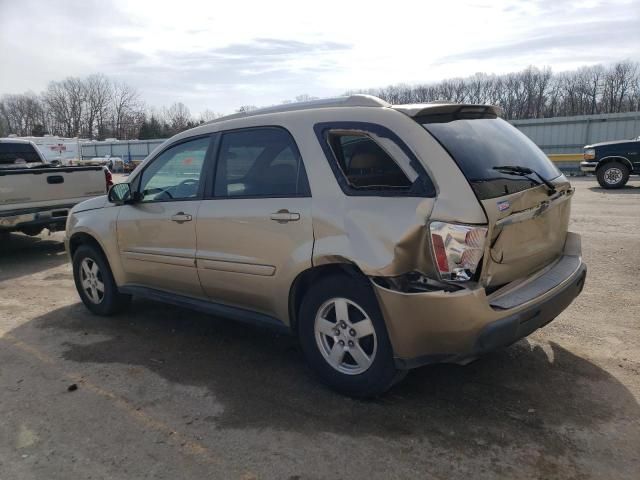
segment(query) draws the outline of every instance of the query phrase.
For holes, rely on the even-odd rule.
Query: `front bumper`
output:
[[[595,172],[598,165],[598,161],[583,161],[581,162],[580,163],[580,170],[583,172],[587,173],[591,173]]]
[[[396,364],[399,368],[408,369],[431,363],[446,362],[462,363],[492,350],[510,345],[550,322],[565,309],[583,289],[587,269],[580,256],[579,236],[571,233],[573,248],[552,265],[547,267],[514,288],[505,287],[506,293],[497,292],[488,296],[483,288],[450,292],[405,293],[392,290],[373,284],[385,321],[394,352]]]

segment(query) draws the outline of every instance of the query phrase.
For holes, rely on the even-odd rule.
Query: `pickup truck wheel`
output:
[[[387,333],[386,328],[375,297],[366,283],[349,277],[330,276],[322,279],[312,286],[303,299],[299,314],[298,333],[301,347],[310,366],[326,384],[338,392],[355,397],[374,397],[383,393],[405,376],[406,371],[400,371],[395,367],[392,348]]]
[[[101,252],[91,245],[81,245],[73,255],[73,269],[75,285],[83,303],[94,314],[106,316],[118,313],[128,306],[131,299],[130,295],[124,295],[119,292],[108,263]]]
[[[627,166],[619,162],[613,161],[615,162],[609,162],[598,168],[596,173],[598,182],[602,188],[609,189],[613,189],[622,188],[628,181],[630,172]]]

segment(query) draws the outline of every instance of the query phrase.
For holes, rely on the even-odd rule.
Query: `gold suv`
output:
[[[372,396],[384,392],[410,368],[434,362],[464,363],[491,349],[507,346],[553,320],[581,292],[586,274],[578,235],[567,231],[573,190],[568,181],[531,141],[499,117],[493,106],[449,104],[391,105],[373,96],[357,96],[287,105],[224,117],[172,137],[154,151],[125,182],[114,186],[107,196],[92,199],[74,207],[67,222],[66,241],[80,298],[91,312],[110,315],[127,306],[132,296],[146,297],[234,319],[282,329],[297,335],[309,364],[329,386],[352,396]]]

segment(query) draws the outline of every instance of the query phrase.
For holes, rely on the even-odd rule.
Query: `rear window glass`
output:
[[[492,198],[531,188],[537,184],[528,178],[495,170],[495,167],[510,166],[526,167],[536,172],[547,180],[551,180],[559,176],[560,172],[541,150],[527,137],[517,129],[505,121],[497,118],[460,119],[440,122],[417,118],[423,125],[441,144],[450,154],[481,199]],[[535,179],[535,174],[529,176]]]
[[[34,147],[30,144],[26,143],[8,143],[0,142],[0,165],[6,166],[7,165],[18,165],[26,163],[32,163],[41,162],[41,159]]]

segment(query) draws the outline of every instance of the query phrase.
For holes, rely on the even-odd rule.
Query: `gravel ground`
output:
[[[560,478],[639,479],[640,472],[640,181],[632,181],[627,189],[612,192],[600,190],[593,178],[579,178],[573,206],[572,229],[583,235],[583,252],[590,271],[584,292],[556,321],[506,350],[493,353],[467,366],[439,365],[417,369],[386,396],[376,401],[355,401],[330,392],[314,379],[293,339],[176,308],[137,299],[128,313],[109,319],[94,317],[79,303],[59,233],[34,239],[17,234],[1,240],[0,263],[0,479],[140,478],[303,479]]]

